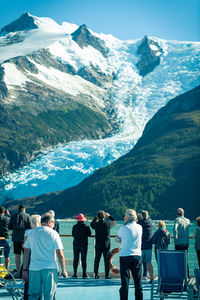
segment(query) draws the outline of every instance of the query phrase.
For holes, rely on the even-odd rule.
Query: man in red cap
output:
[[[74,236],[73,247],[73,252],[74,256],[73,265],[74,271],[73,278],[77,278],[77,271],[79,259],[79,255],[81,254],[81,259],[83,274],[83,278],[87,278],[89,277],[86,272],[87,265],[86,261],[87,257],[88,243],[88,237],[91,236],[91,231],[88,225],[85,224],[86,219],[84,215],[85,214],[79,213],[77,217],[74,218],[78,220],[78,223],[73,226],[72,233],[73,238]]]

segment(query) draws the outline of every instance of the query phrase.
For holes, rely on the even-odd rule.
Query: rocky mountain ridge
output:
[[[88,47],[88,45],[89,45],[101,52],[104,57],[107,57],[107,50],[104,42],[96,36],[92,35],[85,24],[84,24],[80,26],[79,27],[76,31],[72,33],[72,37],[73,39],[81,48]]]

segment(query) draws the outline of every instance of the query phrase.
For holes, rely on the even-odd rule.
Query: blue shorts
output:
[[[148,249],[146,250],[142,250],[142,259],[141,257],[142,262],[149,263],[151,263],[152,257],[152,249]]]
[[[4,249],[3,248],[4,252],[4,256],[5,258],[9,258],[10,256],[10,240],[8,239],[3,239],[1,240],[0,238],[0,247],[3,247]],[[0,253],[1,255],[2,250],[1,248]]]

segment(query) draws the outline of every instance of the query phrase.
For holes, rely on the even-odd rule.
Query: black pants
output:
[[[105,246],[99,247],[101,246],[96,246],[95,248],[95,252],[94,269],[94,273],[97,274],[98,274],[99,264],[102,254],[103,254],[104,258],[105,272],[105,276],[109,276],[109,270],[110,254],[110,246],[106,247]]]
[[[143,262],[143,277],[147,277],[147,263]]]
[[[198,261],[199,269],[200,267],[200,250],[196,250]]]
[[[120,257],[120,271],[121,281],[120,296],[120,300],[128,300],[128,294],[130,275],[130,271],[133,277],[135,288],[135,299],[138,300],[142,300],[143,298],[142,288],[141,281],[141,257],[139,256],[128,256],[124,257]]]
[[[187,273],[189,279],[190,275],[189,277],[189,272],[188,257],[188,249],[189,245],[175,245],[175,250],[186,250],[186,254],[187,266]]]
[[[87,255],[87,251],[88,247],[87,245],[85,246],[78,246],[74,245],[73,248],[74,258],[73,262],[74,274],[77,274],[77,270],[79,261],[79,257],[81,253],[81,261],[83,273],[84,276],[86,274],[87,262],[86,264]]]

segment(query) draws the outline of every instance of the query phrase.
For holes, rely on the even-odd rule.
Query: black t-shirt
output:
[[[142,238],[142,250],[145,250],[152,249],[152,239],[154,232],[155,225],[153,221],[149,218],[147,219],[143,219],[138,221],[138,225],[139,224],[141,225],[143,229]]]
[[[15,214],[10,218],[9,226],[10,227],[8,228],[13,230],[12,240],[15,242],[23,242],[24,240],[24,236],[25,232],[27,229],[31,229],[31,219],[29,215],[23,212],[19,212]]]
[[[104,219],[105,220],[97,220],[97,217],[95,217],[93,221],[91,222],[91,226],[94,230],[95,228],[96,242],[96,246],[105,247],[103,246],[108,247],[110,244],[110,230],[116,223],[116,222],[110,215],[109,219],[111,219],[108,221]]]
[[[88,237],[91,236],[91,231],[88,225],[87,225],[83,222],[82,221],[78,221],[77,224],[74,225],[72,229],[72,235],[74,238],[73,245],[78,246],[87,246],[88,244]]]

